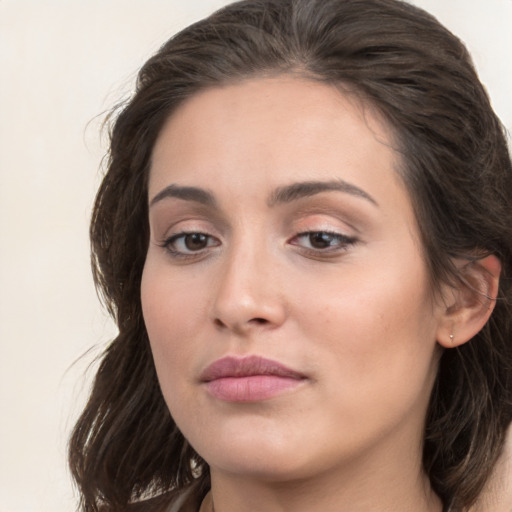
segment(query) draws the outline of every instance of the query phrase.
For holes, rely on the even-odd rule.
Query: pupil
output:
[[[310,239],[311,245],[315,248],[325,248],[331,246],[333,238],[332,234],[320,232],[312,234]]]
[[[197,250],[203,249],[207,243],[207,236],[203,234],[199,233],[192,234],[186,235],[185,240],[185,245],[187,249],[192,251]]]

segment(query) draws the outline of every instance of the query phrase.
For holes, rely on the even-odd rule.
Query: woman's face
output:
[[[238,84],[211,89],[192,97],[167,121],[154,148],[149,184],[151,237],[142,282],[142,306],[159,379],[170,412],[189,442],[210,465],[213,474],[235,474],[273,480],[303,478],[326,471],[344,471],[365,460],[365,466],[419,468],[425,414],[437,364],[436,337],[444,309],[432,301],[418,230],[408,195],[397,173],[399,157],[394,150],[390,130],[369,107],[327,85],[285,76],[271,79],[253,79]]]

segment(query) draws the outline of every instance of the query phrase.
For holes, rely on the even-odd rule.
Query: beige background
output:
[[[87,224],[95,190],[99,182],[98,166],[105,148],[99,137],[101,114],[131,90],[136,70],[171,33],[228,2],[213,0],[0,0],[0,512],[68,512],[74,509],[73,492],[66,469],[65,446],[71,425],[83,404],[89,380],[82,378],[88,364],[114,333],[113,328],[98,305],[89,272]],[[418,0],[414,2],[432,12],[468,44],[495,107],[508,129],[512,131],[512,0]],[[74,363],[89,348],[89,355]]]

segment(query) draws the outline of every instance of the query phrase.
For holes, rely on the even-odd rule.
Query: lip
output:
[[[231,402],[252,402],[266,400],[282,394],[298,386],[306,380],[306,376],[276,361],[257,356],[248,356],[241,358],[227,356],[216,361],[207,367],[200,375],[200,380],[212,396],[221,400]]]

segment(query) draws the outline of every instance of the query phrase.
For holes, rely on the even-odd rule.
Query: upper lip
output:
[[[227,356],[217,360],[211,364],[201,373],[200,378],[201,382],[209,382],[217,379],[233,377],[238,378],[259,375],[269,375],[295,379],[302,379],[306,377],[302,374],[276,361],[253,355],[244,357]]]

